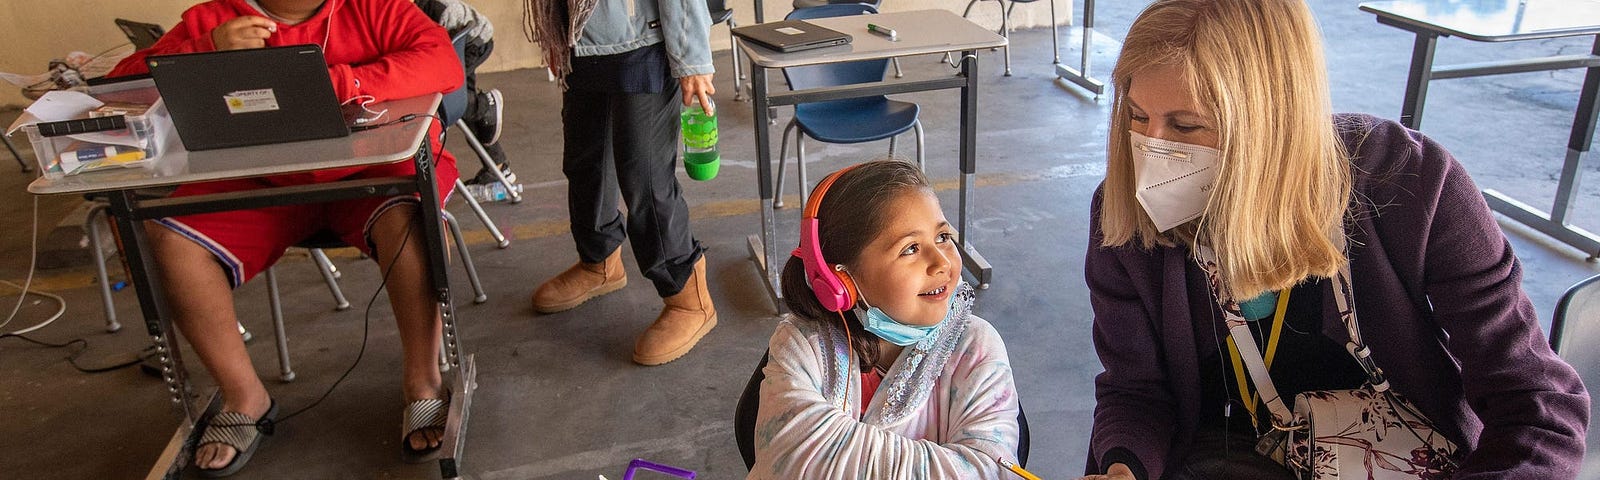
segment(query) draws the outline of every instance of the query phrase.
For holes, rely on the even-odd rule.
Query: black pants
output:
[[[681,103],[678,83],[669,82],[665,91],[655,94],[630,94],[582,90],[578,84],[564,93],[562,115],[564,131],[563,171],[569,182],[568,198],[571,229],[582,262],[600,263],[619,247],[626,236],[632,234],[631,246],[643,275],[652,281],[663,298],[680,292],[704,249],[689,231],[689,211],[675,175]],[[626,225],[617,204],[618,191],[628,210]]]

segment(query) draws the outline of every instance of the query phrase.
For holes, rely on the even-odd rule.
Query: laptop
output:
[[[156,56],[147,57],[146,62],[185,149],[193,151],[300,141],[348,136],[351,132],[334,91],[320,47],[313,45],[291,46]]]
[[[731,32],[743,39],[779,52],[786,53],[848,44],[853,40],[850,35],[823,27],[801,20],[783,20],[785,21],[763,23],[735,28]]]
[[[115,24],[119,27],[128,39],[134,46],[136,50],[144,50],[155,44],[160,37],[164,35],[165,31],[161,25],[138,22],[119,18],[114,20]]]

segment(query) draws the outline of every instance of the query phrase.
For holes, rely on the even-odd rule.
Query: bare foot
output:
[[[200,445],[195,452],[195,465],[199,468],[207,470],[215,470],[223,468],[230,464],[239,451],[226,443],[215,442]],[[241,400],[236,404],[228,399],[224,399],[222,411],[230,411],[242,413],[254,419],[260,419],[271,408],[271,398],[263,393],[257,398],[252,399],[248,398]]]

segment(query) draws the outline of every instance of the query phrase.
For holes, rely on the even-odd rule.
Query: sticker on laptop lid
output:
[[[797,35],[805,33],[804,31],[797,28],[791,27],[782,27],[775,29],[776,32],[788,35]]]
[[[238,90],[223,96],[230,114],[236,114],[279,110],[279,106],[273,89]]]

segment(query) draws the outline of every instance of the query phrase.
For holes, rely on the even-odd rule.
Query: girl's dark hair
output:
[[[933,193],[929,181],[915,165],[897,160],[877,160],[861,164],[837,178],[822,198],[817,212],[819,244],[824,258],[829,265],[854,264],[863,249],[878,236],[887,215],[889,202],[902,194],[912,192]],[[782,271],[781,287],[786,305],[796,318],[836,325],[841,314],[826,310],[817,299],[807,279],[800,257],[790,256]],[[876,367],[879,353],[877,336],[866,331],[853,309],[841,312],[853,341],[853,349],[860,359],[864,372]]]

